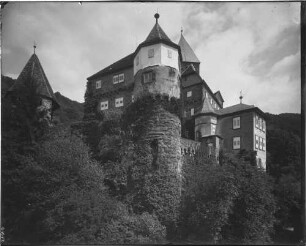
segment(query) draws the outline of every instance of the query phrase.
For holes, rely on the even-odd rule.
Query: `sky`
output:
[[[301,108],[300,49],[300,3],[286,2],[174,2],[163,3],[159,2],[150,3],[130,2],[84,2],[80,4],[76,2],[9,2],[2,11],[1,70],[2,74],[16,79],[33,53],[33,42],[37,44],[36,52],[54,92],[58,91],[63,95],[73,100],[84,102],[87,78],[107,66],[133,52],[147,36],[155,24],[154,13],[160,13],[159,24],[173,42],[178,43],[182,29],[185,38],[201,62],[200,74],[214,92],[220,90],[225,101],[224,107],[239,103],[240,90],[242,91],[243,103],[257,106],[263,111],[275,114],[284,113],[300,113]]]

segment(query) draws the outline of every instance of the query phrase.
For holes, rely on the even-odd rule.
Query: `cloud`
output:
[[[299,3],[203,3],[135,3],[85,2],[81,5],[75,2],[14,2],[6,5],[3,12],[2,33],[2,66],[4,74],[19,74],[33,52],[33,41],[37,42],[37,53],[53,89],[74,100],[83,101],[86,83],[86,78],[134,51],[139,43],[147,37],[155,22],[153,16],[157,9],[160,14],[159,23],[168,36],[175,42],[179,41],[181,27],[183,27],[183,34],[201,61],[201,74],[213,91],[221,90],[227,106],[238,103],[240,89],[245,94],[244,102],[248,104],[256,104],[265,111],[274,113],[289,112],[298,112],[300,108],[298,104],[300,79],[299,41]]]

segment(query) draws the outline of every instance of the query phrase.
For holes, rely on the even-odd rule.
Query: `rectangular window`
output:
[[[104,101],[100,103],[100,106],[101,110],[105,110],[108,109],[108,101]]]
[[[255,127],[258,128],[259,126],[258,119],[259,121],[257,114],[255,117]]]
[[[265,120],[262,120],[262,129],[265,133],[266,129],[266,124]]]
[[[148,58],[150,58],[154,57],[154,49],[149,49],[148,52]]]
[[[259,138],[256,134],[255,136],[255,149],[258,149],[259,147]]]
[[[263,138],[259,137],[259,150],[262,150],[262,139]]]
[[[264,139],[262,139],[262,147],[263,151],[266,151],[266,140]]]
[[[211,97],[210,100],[211,105],[213,105],[213,99]]]
[[[191,108],[190,113],[192,117],[194,114],[194,108]]]
[[[113,83],[116,84],[117,84],[119,80],[119,76],[118,75],[114,75],[116,76],[113,76]]]
[[[116,98],[115,101],[115,107],[119,107],[123,106],[123,97],[119,97],[121,98]]]
[[[240,117],[237,117],[233,118],[233,129],[237,129],[240,128]]]
[[[208,94],[209,93],[205,92],[205,98],[208,98]]]
[[[233,149],[240,149],[240,137],[234,137],[233,140]]]
[[[146,72],[148,73],[144,73],[143,76],[143,82],[145,83],[149,83],[155,81],[155,73],[153,72]]]
[[[101,87],[101,80],[97,80],[99,81],[96,81],[96,89],[102,88]]]
[[[136,101],[135,100],[135,98],[133,94],[132,96],[132,102]]]
[[[123,82],[124,80],[124,74],[119,74],[119,83]]]
[[[139,64],[139,56],[137,56],[136,59],[136,66],[140,65]]]
[[[172,58],[172,51],[168,49],[168,58]]]
[[[192,95],[192,91],[188,91],[187,93],[187,97],[191,97]]]
[[[262,129],[262,120],[263,119],[259,118],[259,129],[263,130]]]

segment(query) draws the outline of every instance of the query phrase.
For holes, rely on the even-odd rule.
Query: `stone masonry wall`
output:
[[[165,110],[160,106],[156,105],[153,110],[151,116],[146,120],[144,133],[141,138],[142,144],[147,144],[152,147],[152,143],[155,145],[155,149],[157,153],[157,158],[156,162],[160,169],[166,168],[168,167],[174,171],[180,173],[181,167],[181,135],[180,137],[181,124],[179,118]]]

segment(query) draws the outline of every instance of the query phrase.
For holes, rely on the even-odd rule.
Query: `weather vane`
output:
[[[35,54],[35,50],[37,46],[36,47],[36,42],[34,40],[34,45],[33,46],[34,50],[34,54]]]
[[[242,104],[242,98],[243,100],[242,91],[240,91],[240,95],[239,100],[240,98],[240,104]]]

